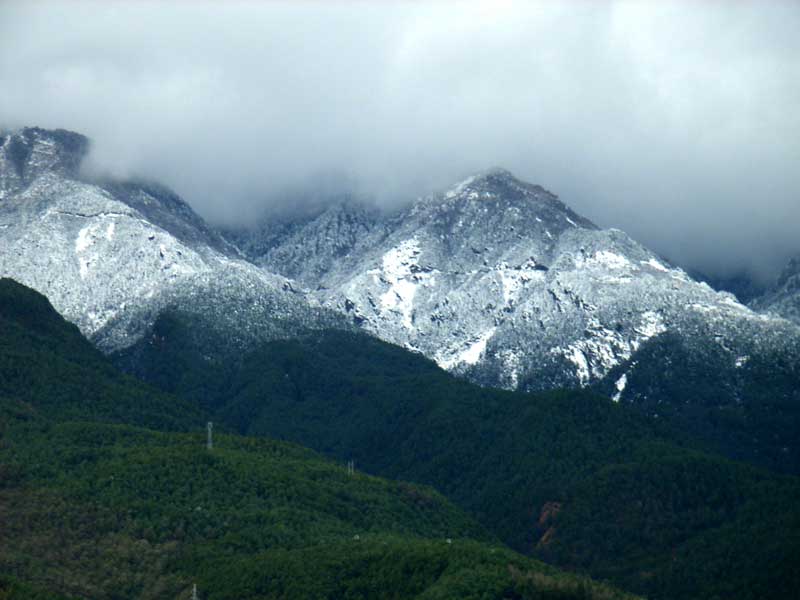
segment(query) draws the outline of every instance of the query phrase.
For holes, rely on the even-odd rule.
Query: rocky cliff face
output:
[[[233,248],[199,218],[184,201],[165,188],[149,184],[82,181],[78,169],[89,143],[79,134],[33,128],[3,135],[0,153],[0,274],[13,278],[45,294],[60,313],[73,322],[105,352],[129,346],[143,335],[160,311],[171,306],[202,316],[207,323],[225,329],[232,344],[284,335],[298,328],[340,323],[337,318],[316,307],[284,277],[269,273],[239,258]]]

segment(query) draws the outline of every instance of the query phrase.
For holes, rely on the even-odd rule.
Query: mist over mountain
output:
[[[210,3],[3,2],[0,11],[0,125],[61,127],[83,132],[96,141],[89,160],[94,171],[154,178],[176,189],[203,216],[214,222],[247,221],[265,205],[295,203],[321,177],[337,190],[374,197],[382,205],[404,204],[495,164],[558,192],[564,201],[602,227],[618,227],[675,262],[720,278],[743,271],[769,281],[798,250],[795,225],[800,219],[800,182],[796,174],[800,125],[796,108],[800,94],[800,10],[795,2],[762,3],[603,2],[411,3],[235,3],[222,9]]]
[[[176,327],[188,332],[196,347],[179,352],[181,366],[152,361],[172,377],[199,362],[209,368],[239,362],[241,353],[270,340],[292,339],[314,330],[357,329],[432,359],[438,366],[484,386],[526,391],[589,387],[655,417],[670,416],[726,454],[791,472],[800,464],[800,449],[795,445],[800,367],[800,330],[783,308],[797,304],[796,286],[789,274],[777,301],[760,313],[696,280],[619,229],[602,229],[542,187],[519,179],[505,169],[488,169],[392,213],[350,195],[312,205],[264,220],[259,227],[215,231],[177,195],[159,184],[131,181],[86,179],[79,166],[89,142],[78,133],[25,127],[0,139],[0,272],[48,295],[54,306],[104,352],[112,353],[146,345],[136,355],[158,350],[175,332],[167,315],[177,313],[191,324]]]
[[[0,599],[250,599],[627,600],[631,593],[655,600],[795,600],[800,580],[800,240],[800,4],[793,0],[696,3],[688,0],[477,0],[445,2],[288,1],[184,2],[6,0],[0,11]]]

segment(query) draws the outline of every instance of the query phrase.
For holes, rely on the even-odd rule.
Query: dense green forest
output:
[[[0,598],[188,598],[195,583],[201,598],[429,598],[610,599],[630,596],[577,575],[570,575],[506,548],[493,534],[430,487],[378,478],[327,459],[312,451],[284,441],[222,433],[215,434],[213,449],[206,448],[205,420],[208,408],[197,408],[115,371],[41,296],[5,279],[0,291]]]
[[[35,587],[19,581],[16,578],[0,575],[0,600],[74,600],[60,594],[42,590]]]
[[[268,435],[304,444],[341,460],[352,459],[367,472],[434,485],[515,549],[599,577],[655,598],[760,598],[768,588],[774,597],[792,597],[800,581],[795,565],[800,563],[800,488],[796,477],[778,475],[701,451],[707,448],[665,420],[646,418],[638,411],[583,390],[530,395],[481,388],[450,376],[422,357],[361,334],[337,331],[311,333],[300,339],[273,342],[245,354],[214,359],[201,350],[216,346],[214,338],[198,339],[196,324],[178,312],[161,315],[150,337],[114,360],[128,371],[207,410],[232,429],[248,435]]]
[[[82,337],[78,329],[55,312],[46,298],[8,279],[0,279],[0,395],[5,400],[0,406],[0,415],[39,416],[62,420],[77,419],[132,424],[166,430],[184,430],[194,427],[203,420],[203,412],[191,404],[159,392],[120,372],[98,351]]]
[[[635,355],[613,369],[598,386],[598,391],[610,396],[616,391],[615,383],[623,373],[627,376],[626,397],[631,406],[648,415],[658,414],[658,418],[691,435],[708,450],[784,473],[800,474],[800,346],[774,348],[767,352],[744,357],[738,367],[733,367],[724,347],[718,344],[699,346],[691,343],[689,338],[671,333],[666,333],[646,341]]]

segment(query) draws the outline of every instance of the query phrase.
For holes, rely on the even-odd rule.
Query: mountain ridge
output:
[[[573,211],[541,186],[520,182],[504,169],[493,169],[464,180],[446,192],[421,198],[408,208],[384,217],[374,212],[368,220],[352,207],[347,215],[356,225],[341,257],[328,253],[318,239],[329,232],[324,223],[349,210],[345,204],[294,224],[291,242],[273,242],[268,252],[258,255],[250,244],[249,258],[269,269],[299,278],[322,304],[350,316],[359,325],[383,339],[422,352],[440,364],[489,385],[538,389],[560,385],[584,385],[604,379],[611,368],[630,358],[641,343],[667,329],[694,328],[718,311],[732,324],[762,321],[742,327],[794,331],[790,323],[753,314],[730,294],[712,291],[617,229],[602,230]],[[569,375],[555,378],[545,370],[526,372],[525,360],[541,364],[552,363],[553,369]],[[312,268],[304,269],[298,248],[313,248]],[[538,350],[526,346],[529,339],[548,337]],[[561,323],[568,318],[582,325],[567,332]]]
[[[56,308],[107,354],[139,344],[164,312],[179,310],[195,317],[196,330],[216,330],[221,347],[209,347],[191,356],[209,366],[267,340],[294,338],[309,330],[357,328],[434,360],[439,366],[484,386],[533,391],[588,386],[649,416],[676,419],[728,455],[795,473],[800,467],[800,449],[796,442],[800,413],[800,327],[782,318],[753,312],[729,294],[718,293],[662,259],[618,229],[599,229],[541,186],[520,182],[505,170],[491,170],[394,213],[381,214],[348,199],[295,222],[283,222],[274,236],[262,241],[256,226],[248,249],[268,248],[268,255],[242,257],[177,196],[160,188],[133,182],[95,182],[67,176],[60,166],[72,149],[82,156],[85,138],[59,146],[63,134],[28,129],[17,135],[31,140],[32,179],[11,181],[13,192],[0,202],[0,275],[11,276],[48,295]],[[0,148],[0,160],[8,164],[11,135]],[[662,377],[669,364],[669,382]]]
[[[204,415],[221,397],[231,426],[301,438],[343,458],[360,448],[359,460],[386,460],[384,466],[437,478],[487,514],[504,507],[497,522],[521,547],[540,542],[557,562],[657,590],[681,571],[697,577],[703,570],[681,558],[680,568],[659,553],[659,581],[649,582],[639,540],[660,552],[666,539],[696,553],[709,539],[688,540],[684,521],[710,527],[707,534],[718,541],[714,523],[735,517],[738,528],[759,514],[753,498],[762,498],[771,515],[757,523],[788,526],[775,515],[795,493],[791,484],[774,499],[762,484],[778,476],[717,458],[697,461],[694,452],[646,443],[625,454],[632,434],[665,425],[682,427],[715,449],[776,470],[799,472],[800,454],[796,446],[800,400],[797,328],[785,320],[759,314],[697,282],[618,230],[602,230],[573,212],[551,193],[497,170],[421,200],[400,215],[348,219],[348,206],[291,227],[269,248],[286,249],[286,239],[307,252],[286,252],[286,262],[302,273],[308,292],[291,280],[242,260],[224,241],[219,249],[185,202],[136,183],[121,188],[73,178],[49,159],[47,143],[33,153],[43,170],[0,202],[0,274],[17,275],[51,292],[53,305],[91,336],[94,343],[140,377],[162,377]],[[557,481],[559,464],[581,475],[599,448],[611,445],[621,459],[596,471],[590,482]],[[529,390],[584,385],[588,390],[557,392],[538,398],[479,387],[442,373],[434,363],[395,346],[404,346],[479,384]],[[553,533],[538,527],[546,503],[567,500]],[[599,511],[627,528],[622,536],[584,518]],[[757,573],[721,570],[735,581],[764,580],[760,562]],[[668,520],[638,538],[649,513]],[[399,457],[385,446],[395,435],[404,445]],[[390,346],[357,331],[357,327],[391,338]],[[626,554],[625,572],[604,557]],[[502,474],[503,486],[489,487],[490,475]],[[617,417],[622,421],[612,431],[598,426]],[[422,425],[405,438],[407,419]],[[392,357],[385,365],[372,364],[380,353]],[[485,494],[475,497],[475,486],[486,484]],[[14,417],[25,414],[24,406],[14,405]],[[468,482],[466,473],[487,475]]]
[[[346,326],[334,313],[314,306],[289,279],[260,270],[240,257],[235,249],[206,224],[180,197],[162,186],[137,182],[100,181],[82,178],[77,170],[89,144],[80,134],[28,128],[6,135],[0,148],[0,189],[4,190],[0,208],[0,275],[10,276],[46,294],[63,316],[76,323],[102,350],[111,351],[134,343],[163,308],[178,303],[206,315],[210,324],[228,328],[232,345],[247,344],[248,340],[275,337],[306,326]],[[25,147],[21,170],[13,166],[16,146]],[[241,322],[236,313],[250,316]]]

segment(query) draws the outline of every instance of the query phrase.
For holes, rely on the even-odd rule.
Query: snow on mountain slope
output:
[[[335,268],[341,268],[350,255],[357,256],[377,239],[381,239],[387,235],[390,228],[378,210],[363,200],[347,196],[334,196],[321,201],[303,216],[288,213],[274,214],[254,227],[244,230],[230,229],[224,233],[249,257],[258,265],[279,264],[285,276],[316,285],[325,274]]]
[[[141,337],[162,309],[172,306],[207,318],[207,322],[226,330],[232,344],[280,336],[301,327],[339,323],[328,312],[311,306],[286,278],[271,274],[237,257],[231,246],[202,222],[181,199],[160,186],[130,183],[94,183],[81,180],[77,169],[89,143],[76,133],[29,128],[0,137],[0,275],[11,277],[45,294],[61,314],[78,325],[82,332],[106,352],[126,347]]]
[[[294,275],[314,292],[321,304],[351,316],[356,323],[377,336],[425,354],[444,367],[486,385],[534,390],[566,385],[587,385],[602,380],[613,368],[629,360],[646,341],[668,331],[686,336],[698,344],[714,344],[728,349],[732,368],[737,358],[770,346],[796,343],[800,330],[782,319],[756,314],[726,293],[718,293],[663,260],[619,230],[602,230],[567,207],[554,195],[540,187],[521,182],[505,171],[497,169],[466,179],[445,193],[421,199],[400,214],[366,220],[355,208],[345,221],[356,224],[345,251],[335,257],[318,239],[328,222],[342,222],[343,205],[293,226],[289,243],[273,239],[266,252],[250,256],[273,271]],[[314,248],[304,263],[296,248]]]
[[[77,171],[88,144],[84,137],[67,132],[25,129],[0,136],[0,276],[8,276],[47,295],[55,307],[107,353],[131,347],[148,333],[160,314],[169,308],[189,313],[204,359],[233,358],[256,341],[294,336],[311,328],[359,326],[381,338],[422,353],[446,369],[484,385],[526,390],[590,385],[617,401],[634,404],[646,413],[667,417],[683,430],[693,431],[727,454],[793,473],[800,471],[800,326],[770,313],[759,314],[669,264],[619,230],[601,230],[540,187],[522,182],[499,169],[468,178],[447,192],[421,199],[408,208],[388,216],[352,201],[339,202],[309,214],[237,233],[234,240],[253,262],[243,261],[237,249],[204,223],[178,196],[152,184],[87,181]],[[230,348],[206,348],[209,339],[226,340]],[[791,292],[795,275],[788,274],[784,287]]]

